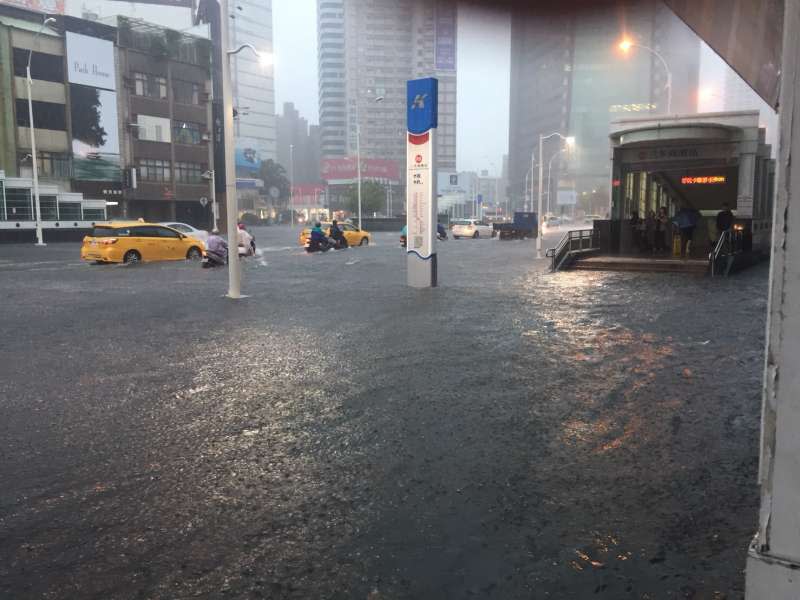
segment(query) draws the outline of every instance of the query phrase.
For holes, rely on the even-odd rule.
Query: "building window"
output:
[[[64,65],[62,56],[37,52],[33,52],[31,56],[31,75],[32,79],[37,80],[62,83],[64,82]],[[14,74],[19,77],[27,77],[26,69],[28,61],[29,51],[25,49],[17,48],[13,49]]]
[[[167,81],[165,77],[157,75],[138,72],[134,72],[134,91],[135,95],[152,98],[163,99],[167,99]]]
[[[200,105],[203,92],[203,87],[200,83],[177,80],[173,80],[173,89],[174,101],[177,103],[192,105]]]
[[[178,121],[173,124],[173,132],[174,142],[177,144],[196,145],[201,143],[202,139],[201,127],[200,124],[190,122]]]
[[[31,190],[27,188],[6,188],[6,206],[7,220],[12,221],[33,220],[32,213]]]
[[[188,183],[190,184],[203,183],[202,173],[204,172],[204,168],[202,164],[195,163],[177,162],[175,166],[176,172],[176,180],[180,183]]]
[[[70,159],[68,155],[48,152],[38,151],[37,155],[38,177],[69,178],[72,176]],[[18,167],[21,175],[25,177],[32,176],[32,166],[30,153],[21,153],[18,157]]]
[[[171,143],[170,132],[170,122],[169,118],[155,117],[141,114],[137,116],[137,126],[138,139],[144,141],[158,142],[167,143]]]
[[[138,163],[140,178],[144,181],[163,182],[167,182],[171,181],[171,167],[169,161],[149,159],[140,159]]]
[[[35,129],[44,129],[62,131],[66,131],[66,114],[65,105],[56,103],[37,101],[33,101],[32,104]],[[22,127],[30,127],[29,111],[28,106],[27,99],[16,99],[17,126]]]

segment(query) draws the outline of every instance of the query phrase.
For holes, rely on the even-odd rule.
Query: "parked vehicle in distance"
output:
[[[488,238],[494,236],[494,232],[493,227],[483,221],[476,219],[459,219],[451,221],[451,229],[454,240],[463,237],[477,239],[481,237]]]
[[[356,226],[347,222],[338,223],[338,224],[343,233],[346,240],[349,246],[367,246],[371,241],[371,236],[369,232],[360,229]],[[299,237],[299,242],[301,246],[306,246],[312,228],[304,228]],[[330,237],[330,231],[331,223],[321,223],[322,230]]]
[[[545,218],[545,226],[551,228],[559,227],[562,223],[561,218],[556,216],[550,216]]]
[[[538,233],[537,222],[537,216],[535,212],[516,211],[514,215],[513,221],[508,223],[494,223],[493,227],[500,240],[507,240],[533,238],[537,237]]]
[[[201,259],[205,248],[204,243],[196,238],[188,236],[176,230],[159,224],[137,221],[135,222],[116,222],[106,225],[96,225],[91,234],[84,237],[81,252],[81,259],[97,263],[131,263],[188,259],[193,260]]]
[[[599,215],[585,215],[584,218],[584,224],[588,224],[592,225],[595,220],[602,220],[602,217]]]
[[[179,222],[162,222],[158,223],[176,230],[186,235],[200,240],[205,243],[207,240],[209,235],[208,231],[198,229],[188,224]]]

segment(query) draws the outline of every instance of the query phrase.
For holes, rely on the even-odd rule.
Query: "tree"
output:
[[[259,171],[259,178],[264,181],[264,186],[263,190],[265,194],[270,195],[270,191],[273,187],[278,189],[280,193],[279,197],[287,201],[290,197],[290,182],[286,175],[286,171],[283,166],[270,159],[262,162]]]
[[[73,137],[78,140],[94,148],[103,148],[107,138],[107,133],[101,124],[101,118],[102,106],[98,89],[76,85],[70,87],[72,110],[71,110]]]
[[[386,205],[386,191],[383,185],[372,181],[362,181],[362,212],[365,216],[375,212],[380,212]],[[345,195],[347,206],[355,216],[358,212],[358,188],[357,184],[352,184],[347,190]]]

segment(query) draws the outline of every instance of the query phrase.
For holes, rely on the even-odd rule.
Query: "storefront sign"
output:
[[[348,184],[355,183],[358,175],[356,157],[340,159],[323,159],[322,164],[322,179],[332,185]],[[380,181],[395,184],[400,184],[400,171],[397,163],[393,160],[361,158],[361,171],[362,179]]]
[[[68,31],[66,35],[66,42],[68,73],[68,79],[70,83],[83,85],[106,90],[116,90],[116,79],[114,49],[114,45],[111,41],[79,34]]]
[[[30,10],[46,13],[49,15],[56,14],[64,14],[65,8],[65,0],[0,0],[0,4],[15,6],[24,8]]]
[[[683,146],[656,146],[633,148],[622,148],[622,163],[634,163],[676,161],[704,159],[722,159],[726,160],[738,158],[739,148],[738,143],[708,144],[700,143],[695,145]]]
[[[446,3],[439,1],[436,6],[435,27],[435,61],[436,69],[440,71],[456,71],[457,39],[457,10],[455,4]]]
[[[436,231],[436,175],[434,165],[434,144],[438,113],[438,81],[433,78],[410,80],[407,84],[408,135],[407,152],[407,228],[408,282],[412,287],[433,287],[437,285],[434,247]]]

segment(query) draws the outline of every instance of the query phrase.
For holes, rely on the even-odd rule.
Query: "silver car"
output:
[[[463,219],[452,221],[452,234],[454,239],[458,239],[462,237],[471,238],[491,238],[493,234],[493,227],[490,225],[478,219]]]
[[[179,222],[162,222],[158,224],[174,229],[187,236],[192,237],[201,241],[204,243],[207,241],[209,234],[207,231],[198,229],[188,224]]]

